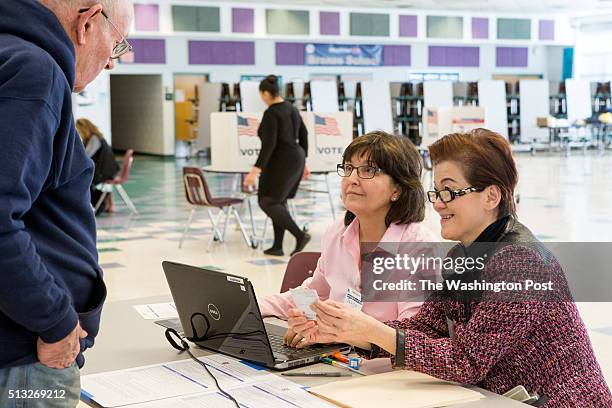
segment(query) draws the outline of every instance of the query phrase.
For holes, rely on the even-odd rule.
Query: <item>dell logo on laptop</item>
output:
[[[218,321],[221,317],[220,313],[218,309],[214,304],[210,303],[209,305],[208,303],[208,312],[213,319]]]

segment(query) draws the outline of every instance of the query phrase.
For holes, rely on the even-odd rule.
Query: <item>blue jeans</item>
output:
[[[66,369],[55,369],[49,368],[39,363],[0,369],[0,407],[5,408],[74,408],[78,404],[80,395],[80,373],[76,363]]]

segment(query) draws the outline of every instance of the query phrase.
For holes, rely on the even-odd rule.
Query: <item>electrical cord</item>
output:
[[[243,337],[253,336],[258,334],[265,335],[264,330],[257,330],[242,333],[238,332],[218,333],[209,336],[208,333],[210,329],[210,322],[206,316],[202,313],[193,313],[190,319],[191,328],[194,336],[185,338],[181,337],[175,329],[171,328],[167,328],[164,335],[172,347],[181,352],[187,352],[190,357],[197,363],[205,369],[208,374],[213,380],[220,393],[229,399],[235,404],[237,408],[240,408],[238,401],[231,395],[221,388],[216,378],[209,369],[207,364],[195,357],[191,351],[189,345],[186,340],[194,342],[198,342],[232,336],[240,339],[249,340]],[[194,321],[195,317],[202,317],[206,324],[205,332],[202,336],[198,336]],[[268,344],[260,339],[253,339],[261,342],[266,345]]]
[[[196,358],[191,351],[189,345],[185,339],[180,336],[176,330],[171,328],[167,328],[165,332],[166,338],[171,345],[176,349],[182,352],[187,352],[190,357],[197,363],[203,367],[208,374],[213,380],[217,389],[223,395],[233,402],[237,408],[240,408],[240,405],[236,399],[231,395],[220,387],[218,381],[208,368],[207,364]],[[179,341],[178,343],[172,336],[175,336]]]

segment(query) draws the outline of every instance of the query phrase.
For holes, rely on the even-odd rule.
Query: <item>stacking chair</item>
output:
[[[298,252],[290,258],[284,276],[280,291],[282,293],[299,286],[303,283],[305,279],[311,277],[316,267],[321,254],[320,252]]]
[[[100,187],[99,184],[96,188],[103,192],[100,197],[94,208],[96,214],[107,195],[112,192],[113,188],[117,190],[121,198],[132,213],[137,214],[138,212],[123,186],[123,184],[127,182],[133,161],[133,150],[129,149],[125,153],[121,170],[119,174],[113,179],[105,181]]]
[[[187,234],[194,214],[198,207],[202,207],[206,208],[213,230],[207,246],[207,251],[210,251],[213,240],[224,242],[225,235],[230,216],[233,214],[242,234],[247,246],[251,247],[252,244],[237,210],[233,205],[243,204],[244,198],[224,197],[214,198],[211,194],[207,182],[201,169],[197,167],[183,167],[183,180],[187,202],[192,205],[192,208],[179,243],[180,249]],[[222,215],[225,215],[223,230],[219,231],[219,224]],[[212,209],[216,208],[219,210],[215,218]]]

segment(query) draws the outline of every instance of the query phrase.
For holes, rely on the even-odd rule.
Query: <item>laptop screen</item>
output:
[[[273,356],[252,286],[247,279],[223,273],[170,262],[163,262],[163,267],[179,316],[186,337],[200,346],[239,358],[256,362],[265,365],[272,365],[274,361]]]

